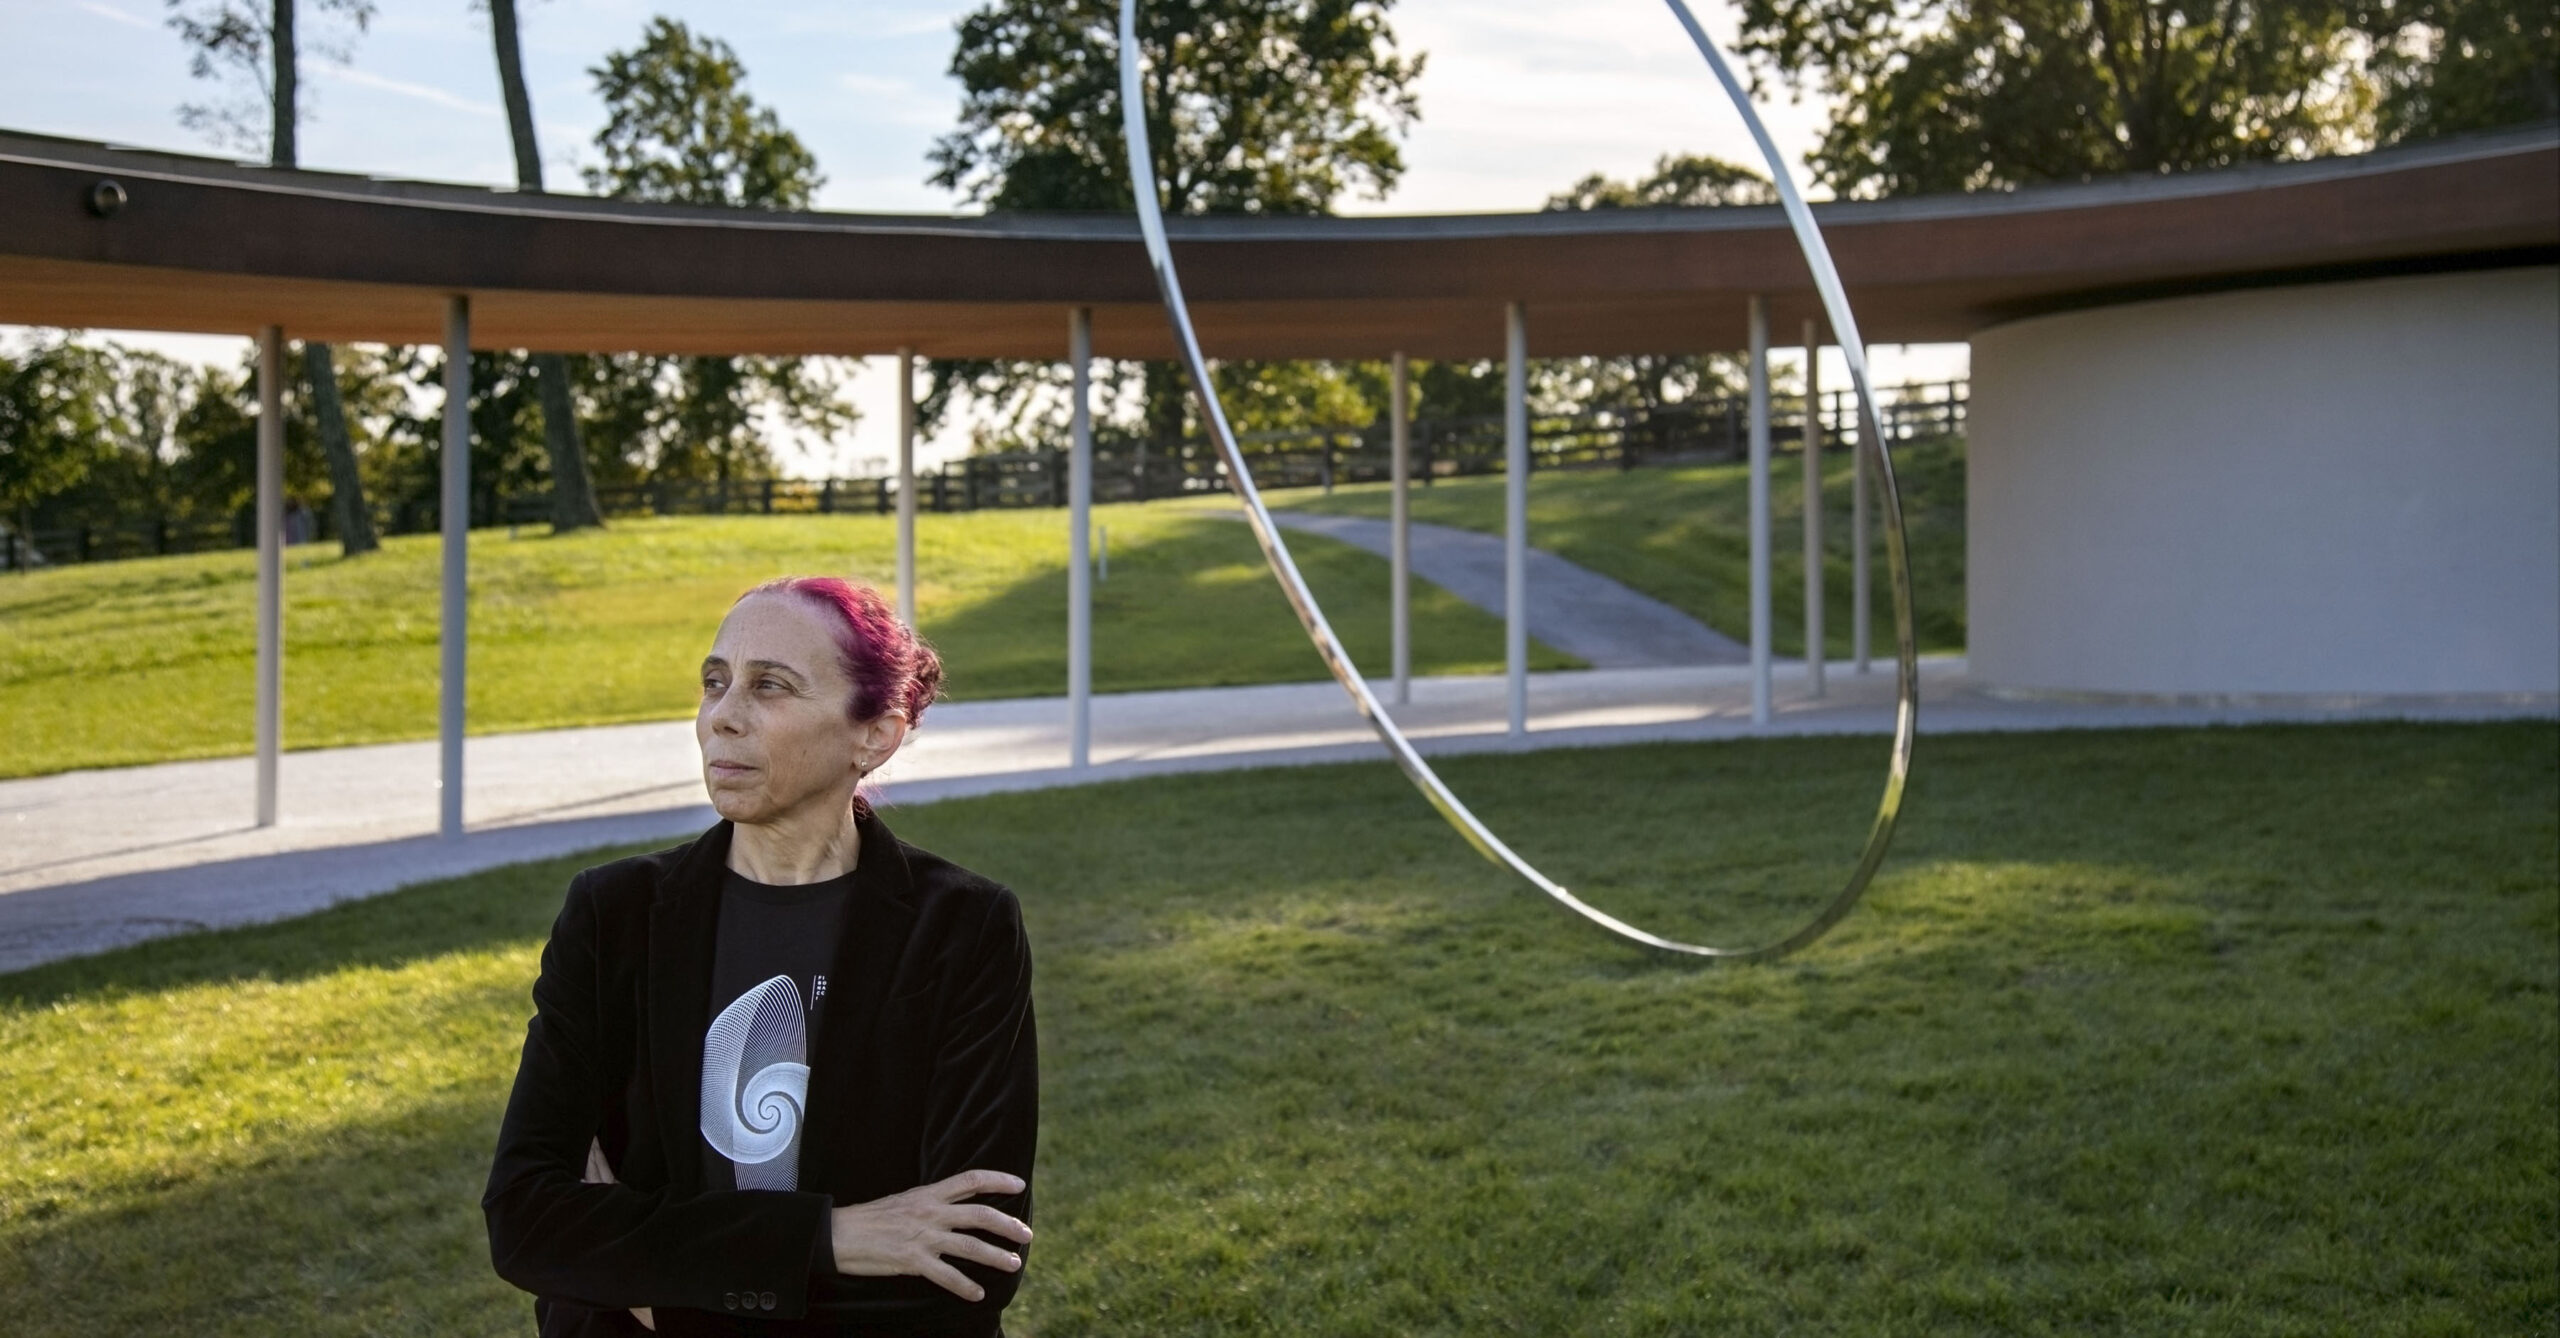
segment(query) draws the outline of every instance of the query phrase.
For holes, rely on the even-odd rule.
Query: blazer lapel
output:
[[[668,1186],[681,1197],[702,1191],[697,1141],[703,1046],[721,886],[734,825],[723,818],[688,847],[662,879],[652,905],[650,941],[642,1004],[646,1019],[651,1095],[667,1160]]]
[[[881,1007],[895,983],[893,975],[909,939],[915,915],[911,872],[898,840],[875,815],[857,815],[860,842],[855,881],[831,960],[827,1008],[820,1012],[810,1046],[811,1072],[798,1179],[803,1187],[825,1190],[850,1153],[841,1134],[830,1136],[820,1131],[846,1130],[858,1075],[868,1067],[856,1061],[874,1032]],[[700,1065],[698,1037],[694,1063]]]

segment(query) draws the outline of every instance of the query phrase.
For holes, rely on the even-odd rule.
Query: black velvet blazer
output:
[[[1037,1073],[1028,948],[1015,895],[1001,885],[898,840],[875,815],[863,814],[854,888],[831,961],[829,1001],[814,1025],[798,1191],[704,1189],[698,1161],[698,1107],[719,895],[734,824],[724,819],[689,843],[592,867],[574,876],[541,956],[532,1016],[482,1202],[496,1273],[533,1295],[542,1335],[645,1333],[627,1308],[648,1306],[658,1334],[993,1334],[1020,1276],[954,1259],[987,1293],[972,1304],[921,1278],[837,1275],[828,1252],[828,1212],[983,1167],[1022,1177],[1024,1194],[976,1198],[1028,1222],[1037,1115]],[[598,1139],[620,1183],[583,1183],[590,1139]]]

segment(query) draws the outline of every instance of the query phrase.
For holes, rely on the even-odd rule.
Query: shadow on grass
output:
[[[2547,892],[2560,727],[2524,722],[2481,725],[2371,725],[2075,732],[2037,736],[1945,736],[1922,739],[1896,843],[1861,909],[1800,962],[1836,961],[1873,933],[1869,913],[1926,872],[1966,867],[1991,879],[1976,897],[1944,893],[1924,913],[1989,921],[2032,946],[2038,916],[2068,909],[1990,876],[2009,869],[2111,870],[2114,885],[2143,884],[2145,901],[2189,900],[2230,935],[2246,927],[2383,917],[2398,925],[2477,898],[2530,898]],[[1848,874],[1880,792],[1887,745],[1875,738],[1811,738],[1581,749],[1443,758],[1434,764],[1462,800],[1525,857],[1593,903],[1660,933],[1712,942],[1755,942],[1788,930],[1828,900]],[[1123,876],[1171,887],[1157,905],[1214,913],[1272,890],[1318,885],[1389,890],[1414,881],[1536,908],[1520,932],[1584,939],[1591,964],[1633,971],[1690,971],[1699,963],[1615,943],[1465,847],[1388,762],[1265,771],[1252,782],[1252,804],[1225,823],[1204,826],[1183,779],[985,800],[921,813],[953,858],[1056,896],[1106,895]],[[1337,824],[1357,838],[1301,849],[1262,842],[1259,830],[1320,831]],[[2442,818],[2457,795],[2480,821],[2448,826]],[[2340,896],[2334,881],[2392,891]],[[1039,833],[1029,849],[1010,833]]]
[[[1529,542],[1681,608],[1712,627],[1746,626],[1747,468],[1739,463],[1649,468],[1631,472],[1572,470],[1541,474],[1532,481]],[[1917,603],[1914,633],[1923,652],[1961,651],[1965,644],[1965,465],[1962,439],[1940,438],[1898,444],[1894,449]],[[1849,462],[1845,452],[1825,457],[1826,638],[1831,656],[1845,656],[1852,644]],[[1498,476],[1469,476],[1414,491],[1415,518],[1497,534],[1503,532],[1502,481]],[[1277,502],[1310,511],[1384,517],[1390,496],[1382,485],[1354,485],[1331,497],[1302,491]],[[1802,521],[1801,457],[1778,462],[1771,523],[1782,536],[1799,532]],[[1773,648],[1783,658],[1802,654],[1801,603],[1788,593],[1773,607]],[[1873,519],[1875,647],[1892,645],[1890,594],[1885,589],[1880,515]],[[1773,579],[1781,593],[1801,590],[1802,566],[1798,545],[1782,540],[1772,555]]]
[[[531,1332],[531,1298],[495,1276],[479,1205],[504,1095],[434,1097],[395,1116],[263,1148],[251,1166],[171,1171],[99,1202],[74,1202],[40,1192],[11,1215],[21,1218],[0,1266],[0,1294],[14,1299],[6,1327],[14,1335],[127,1333],[420,1334]]]
[[[1111,692],[1325,680],[1327,673],[1247,530],[1215,518],[1168,515],[1146,517],[1147,530],[1112,536],[1109,578],[1093,583],[1095,691]],[[929,633],[946,652],[951,687],[971,700],[1064,692],[1067,572],[1060,566],[1042,570],[955,614],[935,619]],[[1386,563],[1351,545],[1315,536],[1291,536],[1292,553],[1356,662],[1383,666],[1388,652]],[[1417,583],[1413,603],[1414,666],[1417,673],[1446,672],[1451,666],[1498,667],[1502,657],[1500,623],[1437,587]],[[1531,665],[1540,670],[1582,667],[1581,661],[1542,643],[1532,643]]]
[[[456,877],[432,880],[380,895],[347,901],[307,915],[266,923],[173,935],[0,976],[0,1007],[35,1008],[77,998],[142,993],[246,979],[293,981],[353,967],[391,968],[446,954],[546,938],[573,875],[588,866],[672,843],[664,839],[605,847]]]
[[[2560,728],[2540,722],[1927,738],[1909,826],[1870,902],[1818,949],[1767,969],[1708,969],[1609,944],[1467,850],[1384,763],[1171,778],[926,805],[890,817],[901,836],[1017,887],[1038,949],[1044,1074],[1043,1249],[1021,1303],[1024,1333],[1555,1332],[2532,1332],[2552,1319],[2554,941],[2560,930]],[[522,1332],[526,1302],[490,1275],[475,1205],[502,1090],[324,1130],[285,1129],[251,1165],[33,1208],[14,1226],[0,1281],[42,1328]],[[1822,739],[1582,750],[1449,760],[1453,784],[1567,876],[1615,872],[1623,909],[1696,916],[1699,878],[1748,871],[1770,903],[1821,893],[1846,862],[1882,758],[1877,740]],[[93,988],[146,990],[231,964],[291,975],[537,938],[584,855],[408,891],[297,923],[111,954]],[[515,1014],[469,1045],[514,1045]]]
[[[2217,907],[2258,917],[2419,917],[2456,899],[2535,893],[2559,822],[2548,801],[2560,772],[2560,726],[2517,724],[2292,726],[1924,737],[1896,841],[1867,900],[1888,899],[1917,870],[1952,866],[2117,868],[2207,893]],[[1030,900],[1106,896],[1131,877],[1165,886],[1149,906],[1210,914],[1252,906],[1272,891],[1315,885],[1386,888],[1417,879],[1535,907],[1521,932],[1585,937],[1599,970],[1689,972],[1701,963],[1620,944],[1579,922],[1465,846],[1389,762],[1274,768],[1243,778],[1161,777],[883,810],[903,838],[1017,887]],[[1886,750],[1881,739],[1811,738],[1579,749],[1441,758],[1434,764],[1463,800],[1528,859],[1602,908],[1668,935],[1739,943],[1785,931],[1825,902],[1846,875],[1875,806]],[[571,875],[589,865],[674,843],[664,839],[617,845],[425,884],[276,923],[181,935],[0,976],[0,1004],[15,1006],[246,978],[295,979],[356,965],[385,966],[546,935]],[[2301,884],[2330,868],[2391,883],[2394,893],[2294,910]],[[1192,798],[1204,784],[1250,791],[1249,808],[1208,821]],[[1258,840],[1259,831],[1323,830],[1337,820],[1359,838],[1304,847]],[[2480,883],[2449,884],[2426,875],[2449,858],[2478,862]],[[1805,959],[1832,959],[1857,932],[1864,907]],[[2450,829],[2440,819],[2456,798],[2485,827]],[[2035,906],[2008,900],[1969,913],[2032,919]],[[2498,859],[2475,849],[2485,830],[2505,838]],[[2332,780],[2304,785],[2306,764]]]

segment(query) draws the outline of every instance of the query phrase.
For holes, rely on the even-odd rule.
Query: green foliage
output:
[[[1348,191],[1383,199],[1404,168],[1395,140],[1420,114],[1411,87],[1425,60],[1399,56],[1385,15],[1393,0],[1179,0],[1139,8],[1137,37],[1146,58],[1147,119],[1163,206],[1169,213],[1323,213]],[[963,18],[950,72],[964,88],[959,128],[935,144],[933,181],[995,210],[1124,210],[1131,207],[1120,122],[1115,5],[1109,0],[995,0]]]
[[[602,162],[583,171],[590,190],[620,198],[695,205],[778,210],[807,209],[823,181],[813,154],[745,89],[746,74],[732,47],[664,16],[651,20],[637,48],[611,54],[589,71],[608,117],[594,141]],[[635,468],[650,478],[762,478],[774,474],[770,449],[755,428],[763,417],[815,432],[840,432],[853,424],[857,412],[837,398],[839,380],[818,361],[802,358],[612,354],[572,359],[572,373],[588,402],[582,435],[609,457],[596,476],[607,483]],[[521,425],[539,436],[539,414]]]
[[[1989,189],[2117,174],[2176,171],[2321,154],[2560,117],[2560,40],[2549,0],[2141,0],[2128,4],[2064,0],[1744,0],[1741,50],[1754,61],[1754,82],[1816,88],[1838,101],[1838,111],[1809,162],[1837,193],[1864,196]]]
[[[1711,156],[1687,154],[1663,154],[1646,177],[1628,183],[1595,172],[1548,199],[1546,210],[1583,210],[1637,207],[1763,205],[1779,202],[1775,187],[1764,174]]]
[[[2560,116],[2560,14],[2548,0],[2382,0],[2365,23],[2378,42],[2371,66],[2384,88],[2378,116],[2380,138],[2389,142],[2507,126]]]
[[[1838,110],[1809,161],[1823,181],[1845,197],[1994,189],[2115,174],[2203,168],[2349,149],[2369,123],[2371,92],[2353,64],[2359,41],[2349,0],[2133,0],[1743,0],[1741,50],[1753,60],[1755,86],[1774,79],[1838,99]]]
[[[158,514],[169,515],[194,509],[192,481],[182,467],[198,458],[197,442],[188,430],[188,415],[212,378],[193,367],[158,354],[108,343],[92,347],[106,365],[97,410],[114,448],[97,456],[83,481],[69,491],[82,500],[139,499]]]
[[[181,124],[224,145],[263,158],[282,149],[279,165],[294,165],[290,144],[279,144],[275,129],[308,120],[312,96],[296,81],[286,90],[294,104],[290,121],[278,117],[275,71],[281,53],[289,75],[301,51],[313,51],[341,65],[351,62],[354,38],[365,31],[378,9],[373,0],[312,0],[312,11],[335,22],[330,27],[304,31],[291,22],[301,0],[166,0],[166,26],[177,33],[189,50],[190,76],[213,84],[220,90],[211,101],[183,103],[177,110]],[[286,17],[289,26],[279,34],[277,18]]]
[[[1397,140],[1420,115],[1413,88],[1425,57],[1400,55],[1386,16],[1393,0],[1181,0],[1139,7],[1138,40],[1146,58],[1147,125],[1166,213],[1327,213],[1345,193],[1383,199],[1404,170]],[[934,145],[932,181],[994,211],[1125,211],[1131,208],[1117,74],[1116,5],[1110,0],[992,0],[963,18],[950,71],[964,89],[959,127]],[[997,448],[1065,435],[1056,373],[1027,362],[935,360],[925,410],[936,417],[958,398],[988,404],[990,416],[1008,426],[988,444]],[[1319,364],[1285,372],[1255,366],[1221,376],[1247,397],[1228,403],[1234,417],[1293,427],[1342,426],[1329,416],[1367,402],[1341,373]],[[1098,366],[1110,402],[1133,401],[1141,428],[1156,449],[1173,449],[1187,433],[1190,393],[1176,366],[1167,363]]]
[[[1388,413],[1390,393],[1386,364],[1371,362],[1228,360],[1216,364],[1211,373],[1233,428],[1239,433],[1364,427]]]
[[[79,483],[115,446],[113,423],[104,411],[116,384],[110,353],[58,338],[35,343],[16,356],[0,354],[0,516],[13,517],[36,500]]]
[[[1686,400],[1736,392],[1744,385],[1744,368],[1731,356],[1651,354],[1619,357],[1581,356],[1533,363],[1530,399],[1538,412],[1575,414],[1627,409],[1656,409]],[[1550,197],[1544,208],[1551,211],[1663,207],[1751,206],[1777,203],[1776,189],[1767,177],[1744,167],[1706,155],[1664,154],[1645,177],[1625,182],[1595,172]],[[1483,412],[1500,412],[1499,400]]]
[[[1821,944],[1784,963],[1740,968],[1671,961],[1609,941],[1473,853],[1385,761],[1179,777],[883,809],[898,835],[1014,887],[1034,946],[1043,1080],[1037,1242],[1005,1331],[1022,1335],[1649,1334],[2399,1336],[2550,1333],[2560,1320],[2560,997],[2560,730],[2530,722],[1926,737],[1903,829],[1867,900]],[[492,1274],[478,1198],[522,1042],[539,950],[570,875],[616,848],[439,881],[282,923],[178,937],[0,978],[0,1281],[14,1335],[524,1333],[532,1302]],[[1584,749],[1442,759],[1457,793],[1578,893],[1668,932],[1737,935],[1799,914],[1829,892],[1875,799],[1883,743],[1855,737]]]
[[[589,72],[608,115],[594,142],[602,161],[581,173],[592,192],[617,198],[728,207],[795,210],[808,208],[822,179],[814,157],[769,108],[759,106],[744,89],[746,74],[732,47],[715,37],[698,37],[682,22],[661,16],[650,21],[637,48],[609,54]]]

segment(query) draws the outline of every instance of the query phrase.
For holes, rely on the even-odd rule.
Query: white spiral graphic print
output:
[[[740,995],[719,1014],[706,1033],[700,1109],[700,1130],[707,1141],[734,1164],[738,1189],[796,1189],[799,1135],[808,1085],[803,1012],[799,990],[791,977],[778,974]]]

